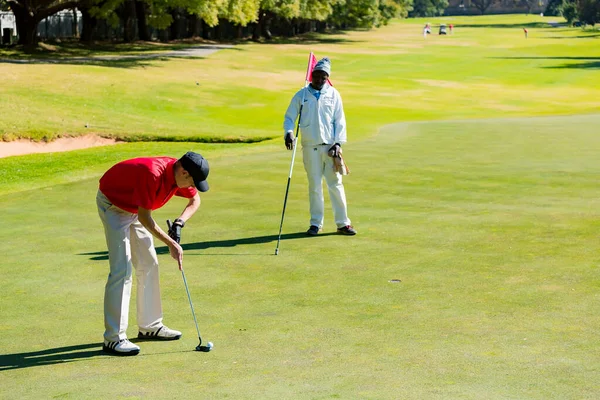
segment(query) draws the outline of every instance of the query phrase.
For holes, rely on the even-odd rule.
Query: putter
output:
[[[183,265],[181,271],[187,295],[191,309],[197,332],[199,340],[199,345],[195,349],[196,351],[205,352],[210,352],[213,347],[213,342],[208,342],[206,346],[202,346],[202,340],[197,321],[196,316],[188,287],[186,278],[184,272]],[[167,220],[167,224],[170,231],[172,225],[170,220]]]

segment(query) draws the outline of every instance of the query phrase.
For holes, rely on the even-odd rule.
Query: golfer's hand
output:
[[[329,149],[328,154],[330,157],[337,158],[341,156],[342,152],[341,147],[340,145],[336,143]]]
[[[170,256],[178,262],[178,266],[181,271],[182,267],[183,250],[179,244],[175,242],[174,242],[169,245]]]
[[[286,147],[288,150],[292,150],[294,145],[295,139],[293,133],[294,132],[287,132],[285,136],[285,143]]]
[[[182,220],[178,219],[176,219],[173,223],[169,225],[169,229],[168,233],[169,237],[178,243],[180,243],[181,237],[181,231],[185,224]]]

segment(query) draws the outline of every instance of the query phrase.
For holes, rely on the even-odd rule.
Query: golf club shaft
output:
[[[297,147],[297,140],[299,132],[299,127],[302,111],[304,100],[304,93],[303,95],[303,100],[300,107],[299,112],[298,119],[295,136],[293,144],[293,152],[290,167],[286,189],[284,200],[282,213],[279,231],[275,255],[278,255],[281,237],[282,229],[286,207],[292,175],[293,173],[293,169]]]
[[[202,341],[200,333],[198,326],[198,323],[196,317],[194,309],[189,290],[187,283],[187,282],[183,268],[181,270],[184,283],[189,302],[194,320],[196,328],[200,342],[201,345]]]
[[[183,280],[187,295],[192,313],[194,319],[195,325],[198,335],[199,340],[201,345],[202,341],[199,329],[195,312],[191,298],[187,282],[184,271],[183,267],[182,265],[181,270]],[[171,230],[172,224],[170,220],[167,220],[167,225],[169,230]]]

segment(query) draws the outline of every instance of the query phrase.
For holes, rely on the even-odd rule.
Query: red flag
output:
[[[318,61],[315,55],[311,52],[309,55],[309,57],[305,81],[310,82],[311,78],[312,72]]]
[[[309,58],[305,80],[305,82],[311,82],[312,72],[318,61],[315,55],[311,52],[309,56]],[[333,86],[333,85],[329,79],[327,79],[327,83],[331,86]]]

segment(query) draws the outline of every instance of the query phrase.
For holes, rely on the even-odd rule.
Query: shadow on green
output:
[[[121,357],[105,353],[102,349],[103,343],[92,343],[52,348],[31,352],[0,355],[0,371],[4,371],[18,369],[41,366],[48,366],[56,364],[60,364],[98,357]],[[192,349],[190,350],[182,350],[138,355],[137,357],[159,354],[182,353],[196,351]],[[130,342],[137,343],[143,340],[133,338]]]
[[[89,343],[85,344],[68,346],[52,348],[38,351],[12,354],[0,355],[0,371],[39,366],[58,364],[107,355],[101,349],[103,343]]]
[[[276,241],[278,239],[278,235],[267,235],[261,236],[225,240],[207,241],[185,244],[181,245],[184,250],[203,250],[211,248],[228,248],[240,245],[262,244]],[[100,251],[98,252],[79,253],[78,255],[91,255],[90,260],[98,261],[103,260],[108,260],[108,251]],[[312,237],[306,235],[304,231],[301,232],[285,234],[281,234],[281,240],[304,238],[308,239]],[[168,254],[170,250],[165,246],[156,247],[157,254]],[[321,233],[319,236],[324,236],[337,235],[337,232]],[[246,255],[248,254],[233,254],[231,255]]]

